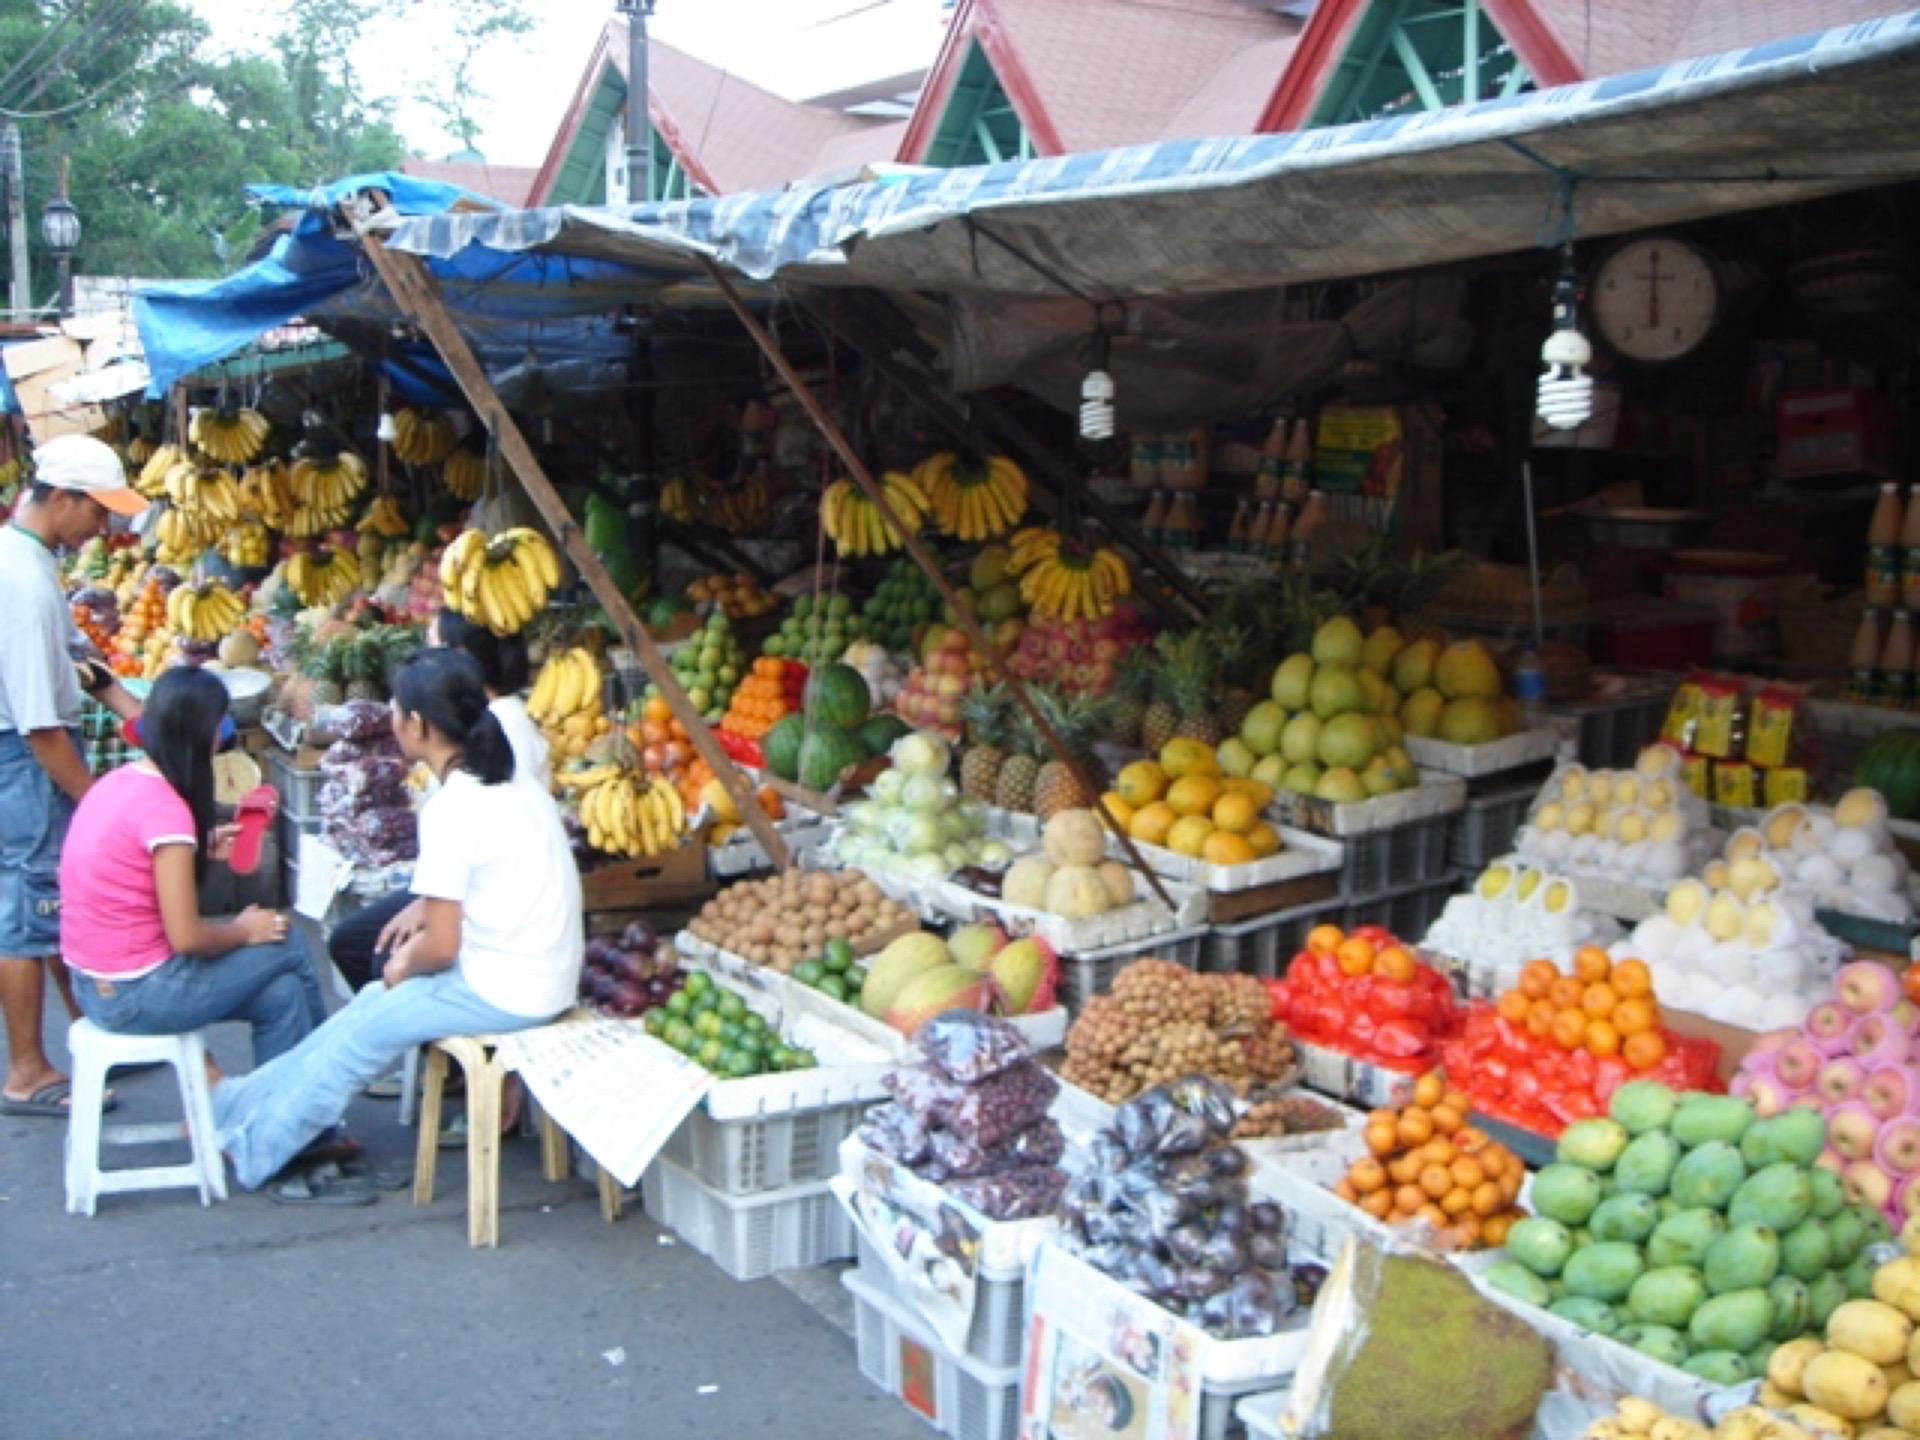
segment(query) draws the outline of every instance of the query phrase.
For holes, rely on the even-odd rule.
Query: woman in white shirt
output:
[[[514,757],[501,722],[489,707],[478,663],[461,651],[434,648],[415,656],[396,677],[393,730],[407,758],[426,763],[441,784],[420,814],[420,852],[411,889],[417,900],[382,933],[383,976],[294,1050],[245,1076],[228,1078],[213,1091],[221,1143],[242,1186],[255,1189],[273,1178],[305,1145],[340,1120],[350,1099],[373,1080],[389,1073],[412,1047],[451,1035],[506,1032],[544,1024],[574,1002],[584,948],[579,876],[555,805],[539,787],[513,782]],[[364,1203],[369,1193],[311,1179],[277,1198],[329,1204]]]

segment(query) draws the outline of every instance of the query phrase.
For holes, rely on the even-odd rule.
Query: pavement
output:
[[[603,1223],[590,1182],[542,1180],[537,1141],[517,1138],[502,1146],[499,1249],[471,1250],[466,1242],[464,1150],[441,1151],[434,1203],[417,1209],[403,1190],[366,1209],[289,1208],[237,1188],[209,1209],[188,1189],[104,1196],[93,1219],[65,1214],[62,1172],[65,1125],[57,1120],[0,1117],[0,1436],[7,1440],[188,1440],[233,1436],[283,1440],[332,1437],[483,1440],[496,1436],[637,1437],[922,1440],[930,1429],[858,1371],[850,1305],[833,1266],[742,1284],[647,1219],[634,1192],[619,1223]],[[360,1099],[348,1119],[374,1166],[410,1170],[416,1132],[398,1125],[397,1102]],[[178,1103],[170,1069],[114,1076],[122,1122],[176,1118]],[[242,1071],[251,1061],[243,1027],[216,1026],[212,1046],[223,1067]],[[65,1017],[49,997],[49,1054],[65,1069]],[[185,1159],[184,1143],[174,1153],[109,1151],[109,1157]]]

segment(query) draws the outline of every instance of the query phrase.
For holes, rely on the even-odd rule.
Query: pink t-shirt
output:
[[[164,778],[135,764],[111,771],[92,785],[74,813],[61,855],[59,878],[61,900],[60,941],[65,962],[80,973],[107,979],[134,979],[155,969],[172,956],[158,900],[152,852],[163,843],[195,844],[192,810]]]

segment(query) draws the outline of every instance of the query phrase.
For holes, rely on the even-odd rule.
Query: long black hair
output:
[[[506,782],[514,773],[514,758],[508,739],[489,706],[480,664],[462,650],[440,648],[420,651],[409,660],[394,679],[395,701],[403,712],[420,717],[459,749],[458,765],[488,785]]]
[[[527,643],[522,635],[499,636],[485,626],[476,624],[450,609],[443,608],[433,623],[441,645],[471,655],[479,665],[484,686],[495,697],[515,695],[526,686],[529,672]]]
[[[194,858],[196,881],[205,879],[215,813],[213,762],[215,742],[230,702],[229,691],[215,674],[181,665],[160,674],[145,704],[140,723],[140,741],[147,756],[189,808],[193,816],[197,845]]]

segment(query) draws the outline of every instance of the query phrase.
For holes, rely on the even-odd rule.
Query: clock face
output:
[[[1595,326],[1606,343],[1626,358],[1654,362],[1678,360],[1696,349],[1712,330],[1720,309],[1721,292],[1718,276],[1710,256],[1696,246],[1671,237],[1652,236],[1633,240],[1613,252],[1598,266],[1588,302]]]

